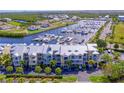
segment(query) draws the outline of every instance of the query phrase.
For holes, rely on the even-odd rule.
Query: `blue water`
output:
[[[61,30],[66,27],[60,27],[62,28],[56,28],[58,29],[50,30],[45,32],[37,33],[39,34],[29,35],[22,38],[16,38],[4,37],[0,37],[0,43],[14,44],[15,42],[15,44],[20,43],[24,43],[29,44],[34,43],[35,44],[40,42],[34,41],[32,41],[32,39],[37,38],[39,36],[46,34],[52,34],[59,35],[63,36],[64,34],[61,33]],[[77,24],[72,25],[68,26],[67,27],[68,28],[73,28],[77,27]],[[55,43],[55,41],[51,41],[53,42],[48,42],[51,43]]]

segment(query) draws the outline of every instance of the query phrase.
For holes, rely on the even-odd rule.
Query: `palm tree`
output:
[[[4,54],[0,56],[0,65],[3,66],[7,67],[7,66],[11,65],[11,58],[9,54]]]
[[[62,73],[62,69],[58,67],[58,68],[55,69],[55,71],[56,75],[60,75]]]
[[[69,69],[69,71],[72,65],[72,61],[71,60],[67,60],[66,63],[66,64]]]
[[[20,63],[21,67],[24,67],[26,63],[24,60],[22,60],[18,63]]]
[[[6,69],[7,72],[11,73],[13,71],[13,67],[11,66],[7,66]]]
[[[5,54],[1,57],[3,57],[3,62],[5,67],[11,65],[11,58],[9,54]]]
[[[89,60],[88,63],[90,67],[91,65],[91,67],[93,71],[93,66],[95,63],[95,61],[93,60]]]
[[[51,67],[54,68],[56,66],[57,62],[56,60],[51,60],[50,63]]]
[[[35,68],[35,72],[38,73],[40,73],[42,70],[40,66],[36,66]]]
[[[50,74],[52,69],[50,67],[46,67],[44,70],[44,71],[46,74]]]
[[[90,65],[94,65],[95,63],[95,61],[93,60],[89,60],[88,63]]]
[[[17,67],[16,69],[16,73],[23,73],[23,68],[21,67]]]

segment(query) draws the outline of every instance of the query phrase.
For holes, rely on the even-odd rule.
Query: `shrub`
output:
[[[25,78],[21,77],[19,78],[17,78],[18,83],[24,83],[25,82]]]
[[[6,83],[13,83],[14,78],[7,78],[6,81]]]
[[[55,79],[54,78],[53,83],[60,83],[60,80],[59,79]]]
[[[35,79],[31,79],[30,78],[29,83],[35,83],[37,81]]]
[[[116,44],[115,43],[114,48],[119,48],[119,46],[120,45]]]
[[[1,73],[0,78],[0,82],[2,82],[6,77],[6,75],[2,75]]]
[[[17,78],[21,77],[30,78],[47,78],[58,79],[62,79],[62,76],[58,75],[60,76],[51,76],[41,75],[37,75],[27,74],[29,75],[25,74],[7,74],[6,77],[8,78],[12,77]]]

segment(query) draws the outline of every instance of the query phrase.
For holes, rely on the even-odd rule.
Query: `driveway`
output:
[[[88,79],[90,76],[95,75],[102,75],[102,74],[101,70],[100,70],[90,73],[85,72],[87,71],[82,72],[80,71],[77,76],[78,78],[78,82],[81,83],[79,82],[83,82],[86,83],[84,82],[89,83],[87,82],[91,83],[90,82]]]

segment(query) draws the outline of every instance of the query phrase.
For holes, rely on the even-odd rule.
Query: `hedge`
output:
[[[48,76],[40,75],[36,75],[28,74],[30,75],[24,74],[8,74],[7,73],[6,78],[12,78],[10,77],[18,78],[22,77],[29,78],[43,78],[41,79],[46,78],[58,79],[62,79],[62,76],[58,75],[54,76]]]

